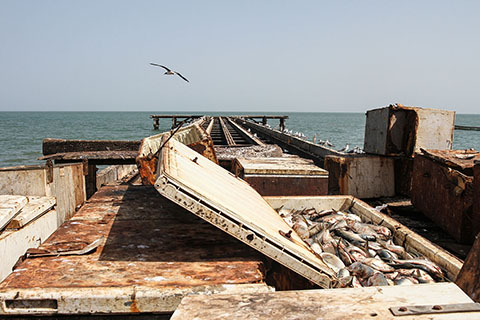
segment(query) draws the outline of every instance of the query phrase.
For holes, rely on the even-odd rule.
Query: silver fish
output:
[[[379,238],[386,240],[391,239],[392,237],[392,231],[386,227],[382,226],[372,225],[374,224],[369,224],[370,228],[372,228],[379,236]]]
[[[363,264],[367,265],[372,268],[379,271],[384,272],[391,272],[395,271],[395,269],[380,259],[372,258],[367,258],[362,261]]]
[[[361,218],[357,215],[351,213],[347,213],[346,216],[348,221],[349,220],[359,222],[361,223],[362,222]]]
[[[320,254],[320,255],[324,263],[329,267],[336,273],[338,273],[340,269],[346,268],[344,264],[336,255],[325,252],[324,252]]]
[[[375,274],[370,277],[369,277],[367,282],[367,286],[388,286],[389,284],[384,274],[379,272],[376,272]]]
[[[300,237],[303,241],[304,240],[308,239],[310,235],[308,226],[306,222],[302,220],[298,220],[294,222],[293,229]]]
[[[344,263],[345,265],[349,265],[353,263],[354,262],[354,258],[348,253],[345,247],[339,244],[338,243],[336,250],[337,248],[336,253]]]
[[[352,232],[340,229],[337,229],[333,232],[339,236],[349,241],[354,242],[361,243],[365,243],[366,241],[358,235]]]
[[[394,253],[386,249],[381,249],[376,251],[377,255],[383,260],[389,262],[393,261],[394,259],[398,259],[398,256]]]
[[[409,259],[409,256],[411,259],[411,257],[402,246],[395,245],[391,240],[386,241],[378,240],[378,241],[383,247],[405,259]]]
[[[394,260],[394,264],[390,264],[395,268],[412,268],[421,269],[427,272],[436,279],[439,280],[443,280],[444,276],[442,271],[437,265],[432,262],[427,260],[417,259],[410,259],[408,260]]]
[[[345,268],[340,269],[337,273],[337,277],[340,278],[344,278],[350,276],[350,272]]]
[[[354,262],[347,268],[351,273],[353,275],[363,279],[366,279],[372,276],[375,272],[372,268],[360,262]]]
[[[321,246],[316,242],[315,242],[310,246],[313,251],[318,255],[319,255],[323,252]]]
[[[370,225],[355,221],[353,221],[349,220],[348,222],[347,220],[348,227],[353,231],[360,234],[371,236],[374,238],[372,241],[376,240],[377,234],[370,226]]]
[[[419,281],[421,283],[435,283],[435,281],[430,275],[430,274],[423,270],[419,269],[414,269],[415,271],[413,275],[413,277]]]
[[[394,280],[395,285],[411,285],[415,284],[411,279],[413,278],[400,277]]]
[[[356,276],[353,276],[351,280],[351,284],[353,288],[358,288],[363,287],[363,286],[359,280]]]
[[[358,261],[362,261],[363,259],[367,258],[367,253],[365,253],[365,251],[360,248],[356,246],[351,246],[347,248],[347,251],[354,260],[358,262]]]

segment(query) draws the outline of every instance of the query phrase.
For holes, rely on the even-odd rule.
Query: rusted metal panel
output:
[[[283,196],[320,195],[328,195],[328,176],[289,175],[245,175],[242,179],[249,183],[261,196],[278,196],[285,195]]]
[[[451,168],[457,170],[466,175],[473,176],[473,170],[475,161],[480,161],[480,152],[471,149],[469,150],[426,150],[422,149],[421,152],[426,155],[431,159]]]
[[[81,151],[79,152],[71,152],[50,154],[39,158],[39,160],[54,160],[58,163],[59,162],[72,162],[81,161],[87,159],[91,162],[95,164],[134,164],[138,151]]]
[[[36,248],[56,230],[58,226],[57,221],[57,213],[55,210],[51,210],[17,230],[6,230],[0,234],[0,252],[2,253],[0,267],[0,281],[2,281],[9,275],[11,275],[12,269],[16,263],[19,257],[23,255],[28,248]]]
[[[389,115],[390,113],[388,108],[381,108],[367,111],[366,116],[365,135],[364,150],[371,153],[376,154],[387,154],[385,139],[388,133]]]
[[[218,164],[214,146],[212,140],[205,130],[200,125],[204,120],[202,119],[183,128],[179,128],[174,131],[166,132],[143,139],[139,151],[136,161],[143,184],[148,185],[154,185],[156,178],[156,172],[158,164],[158,153],[165,141],[171,136],[175,139],[187,145],[197,152],[201,154],[205,157]]]
[[[44,155],[48,155],[60,153],[82,152],[99,151],[138,151],[140,145],[140,141],[122,140],[75,140],[57,139],[47,138],[43,140],[42,147],[42,151]]]
[[[446,305],[464,303],[470,305],[473,301],[454,284],[450,283],[439,283],[437,284],[424,284],[415,286],[373,287],[341,289],[319,290],[286,291],[261,294],[225,295],[212,295],[208,297],[186,297],[172,316],[171,320],[218,320],[222,319],[241,320],[246,318],[257,319],[304,319],[308,320],[321,319],[329,320],[346,319],[416,319],[420,320],[441,319],[480,319],[480,311],[466,312],[459,310],[454,312],[441,314],[425,314],[410,316],[394,317],[390,311],[391,307],[426,305]]]
[[[185,295],[197,295],[263,293],[270,292],[269,287],[261,284],[240,284],[236,285],[223,284],[219,285],[192,287],[188,293],[184,288],[176,288],[166,289],[162,287],[145,287],[131,286],[100,288],[38,288],[9,290],[1,293],[2,299],[0,303],[0,314],[14,316],[32,316],[36,315],[51,316],[56,319],[66,317],[76,319],[107,319],[111,318],[132,319],[169,319],[172,313]]]
[[[237,172],[239,176],[251,174],[260,174],[301,175],[324,176],[328,176],[328,172],[314,164],[313,161],[296,157],[257,157],[253,158],[236,158],[236,164]]]
[[[480,160],[475,161],[474,174],[474,191],[473,216],[473,224],[477,226],[480,225]]]
[[[5,194],[14,194],[30,196],[54,196],[57,200],[57,204],[56,211],[58,215],[58,226],[73,215],[76,208],[85,202],[85,181],[83,173],[83,168],[81,163],[74,164],[68,164],[54,165],[51,169],[52,181],[48,183],[47,176],[47,172],[49,169],[44,166],[32,166],[4,168],[0,169],[0,193]]]
[[[395,195],[411,196],[411,184],[414,160],[413,157],[395,157],[394,160],[394,165],[395,173],[394,177],[395,183]]]
[[[237,178],[227,171],[175,140],[170,140],[160,154],[158,176],[155,187],[160,193],[205,220],[271,258],[279,262],[310,280],[323,287],[329,287],[332,271],[303,243],[301,239],[265,201],[261,196],[244,181]],[[291,230],[291,238],[284,237],[281,233],[286,234]]]
[[[127,175],[131,174],[133,172],[137,172],[137,167],[134,165],[112,165],[98,172],[96,178],[96,186],[98,190],[104,185],[114,182],[121,179]]]
[[[337,194],[352,195],[359,198],[370,198],[395,196],[395,178],[394,159],[390,157],[386,157],[369,155],[357,155],[355,156],[326,156],[324,168],[329,172],[328,190],[329,194]]]
[[[480,230],[480,224],[474,225],[474,214],[472,210],[473,200],[473,178],[446,166],[426,155],[415,154],[412,182],[412,201],[413,205],[461,243],[472,243],[475,236]]]
[[[476,302],[480,302],[480,240],[480,233],[476,235],[476,239],[460,272],[456,280],[456,284]]]
[[[159,194],[152,186],[103,186],[79,211],[70,221],[64,223],[38,250],[59,251],[77,250],[104,236],[102,243],[95,252],[79,256],[41,257],[25,259],[0,286],[0,302],[4,313],[19,313],[18,308],[9,309],[5,307],[5,301],[14,297],[16,290],[27,299],[34,299],[32,288],[40,288],[51,295],[55,301],[64,305],[61,309],[68,313],[88,313],[90,309],[85,301],[91,297],[101,297],[98,307],[104,310],[109,307],[111,312],[150,312],[155,311],[172,312],[184,295],[216,292],[237,286],[246,286],[246,290],[267,290],[264,280],[264,267],[262,258],[252,249],[192,215]],[[132,290],[153,292],[151,297],[137,311],[118,306],[116,301],[130,302]],[[73,299],[69,301],[70,306],[65,306],[61,297],[67,291],[76,296],[79,302],[76,309]],[[26,308],[23,312],[36,314],[61,313],[60,309],[48,310],[37,310]],[[127,288],[118,296],[114,295],[116,288]],[[95,302],[90,300],[90,307]]]
[[[312,161],[296,157],[287,157],[283,158],[274,157],[270,158],[237,158],[234,163],[234,170],[235,174],[247,182],[258,192],[263,196],[312,195],[326,195],[328,192],[328,172],[325,170],[316,166]]]
[[[395,104],[384,108],[375,109],[367,111],[364,144],[364,150],[369,153],[384,155],[394,155],[411,156],[415,152],[420,151],[420,148],[431,149],[451,149],[453,140],[455,112],[443,110],[415,107],[407,107],[399,104]]]

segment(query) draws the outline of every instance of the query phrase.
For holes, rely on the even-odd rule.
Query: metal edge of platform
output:
[[[245,225],[229,216],[229,214],[204,200],[197,197],[188,190],[173,181],[165,175],[161,175],[157,180],[155,187],[162,195],[175,202],[197,216],[227,233],[258,251],[304,277],[324,288],[330,288],[332,279],[323,273],[329,272],[328,268],[327,270],[306,262],[303,258],[292,251],[284,248],[283,246],[269,239],[261,232]]]

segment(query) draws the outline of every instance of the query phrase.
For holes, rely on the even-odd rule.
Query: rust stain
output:
[[[69,221],[64,223],[38,250],[59,251],[78,249],[104,235],[105,239],[95,252],[83,256],[41,257],[33,259],[27,259],[19,264],[16,270],[1,284],[0,288],[66,287],[71,288],[90,287],[141,286],[170,289],[225,284],[247,284],[263,282],[265,277],[262,256],[253,249],[183,209],[162,196],[151,186],[104,186]],[[134,298],[131,308],[138,308]]]
[[[141,178],[144,185],[154,185],[156,180],[156,172],[158,164],[158,155],[151,155],[144,157],[137,157],[136,162],[139,169],[139,173]],[[197,142],[187,145],[192,149],[199,153],[203,156],[217,164],[218,162],[215,151],[212,139],[208,138]]]
[[[474,216],[472,211],[474,194],[473,189],[473,181],[472,177],[464,175],[458,171],[447,167],[423,155],[417,154],[414,159],[414,165],[412,177],[412,186],[411,190],[412,198],[412,202],[421,212],[434,221],[443,229],[455,238],[458,242],[465,243],[473,243],[474,236],[480,231],[480,226],[472,223]],[[435,192],[424,192],[427,190],[435,190]]]
[[[153,185],[155,184],[156,176],[156,170],[158,162],[158,157],[151,157],[153,158],[145,157],[137,157],[136,162],[139,169],[139,173],[141,178],[144,185]]]

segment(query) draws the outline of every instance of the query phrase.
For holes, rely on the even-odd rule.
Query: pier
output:
[[[467,126],[459,125],[455,125],[455,130],[459,130],[474,131],[480,131],[480,127],[474,126]]]
[[[478,279],[478,256],[470,254],[464,266],[462,259],[467,258],[471,228],[463,228],[460,237],[434,224],[427,214],[430,208],[421,206],[429,200],[413,196],[425,192],[441,174],[447,178],[445,190],[433,190],[443,209],[454,203],[458,210],[445,210],[460,217],[469,211],[457,203],[473,203],[472,225],[478,225],[480,201],[471,196],[480,190],[480,154],[473,150],[431,154],[422,135],[443,141],[442,134],[453,132],[455,123],[450,113],[444,113],[439,132],[429,132],[429,113],[435,111],[398,107],[379,110],[388,116],[384,118],[367,117],[367,124],[385,124],[392,110],[401,119],[404,111],[411,118],[416,116],[420,127],[401,128],[408,131],[369,134],[371,153],[358,154],[338,151],[285,130],[285,115],[204,116],[200,115],[151,115],[155,129],[159,130],[159,119],[172,118],[172,129],[137,141],[112,141],[44,139],[42,159],[48,162],[38,175],[40,182],[50,189],[42,194],[56,197],[58,211],[69,198],[69,210],[64,219],[56,219],[54,211],[45,216],[58,222],[50,229],[51,237],[43,236],[14,266],[15,271],[0,284],[0,314],[5,315],[118,315],[167,318],[173,315],[173,319],[208,319],[217,314],[237,314],[242,318],[265,315],[260,307],[250,308],[241,302],[245,296],[262,304],[265,298],[278,310],[290,309],[297,316],[307,318],[325,305],[328,297],[331,305],[345,304],[341,297],[347,297],[346,309],[350,315],[353,305],[359,318],[375,316],[388,317],[397,309],[410,308],[423,304],[445,307],[462,303],[462,308],[476,308],[471,298],[479,292]],[[417,285],[419,280],[408,287],[394,286],[397,276],[381,289],[353,287],[353,279],[340,290],[338,272],[323,259],[325,254],[336,255],[321,248],[319,254],[300,232],[298,221],[291,224],[285,220],[285,214],[313,215],[330,210],[355,215],[366,225],[379,228],[371,244],[381,238],[429,260],[441,270],[437,282]],[[126,178],[118,177],[106,185],[96,180],[96,166],[106,164],[125,165],[136,164],[137,171]],[[16,194],[37,195],[22,171],[4,172],[0,184],[9,191],[14,183],[28,189]],[[417,137],[407,145],[397,139],[394,150],[388,138],[393,134]],[[415,173],[414,163],[420,157],[429,157],[420,175]],[[327,319],[342,316],[342,310],[335,308],[325,313]],[[358,299],[366,294],[376,294],[368,305]],[[312,228],[323,227],[324,222],[307,225],[309,239]],[[364,277],[361,286],[379,286]],[[281,120],[275,129],[266,122],[271,119]],[[343,268],[364,260],[345,260]],[[452,170],[459,170],[467,178],[457,179]],[[466,309],[457,309],[454,316],[462,317]],[[338,246],[341,234],[331,233]],[[410,189],[412,179],[417,179],[416,190]],[[448,166],[448,171],[438,171],[438,165]],[[448,216],[436,207],[437,216]],[[404,299],[406,290],[410,293],[408,301]],[[394,271],[381,271],[392,276]]]
[[[240,115],[242,116],[237,116],[248,120],[252,120],[256,122],[255,119],[261,119],[261,122],[263,126],[267,125],[267,120],[270,119],[279,119],[280,123],[279,126],[279,130],[282,131],[285,129],[285,122],[287,118],[288,120],[288,116],[282,115]]]
[[[202,117],[202,115],[149,115],[151,116],[149,117],[153,119],[153,122],[154,130],[159,130],[159,119],[167,119],[171,118],[172,120],[172,124],[171,129],[176,128],[178,124],[178,120],[188,122]]]

